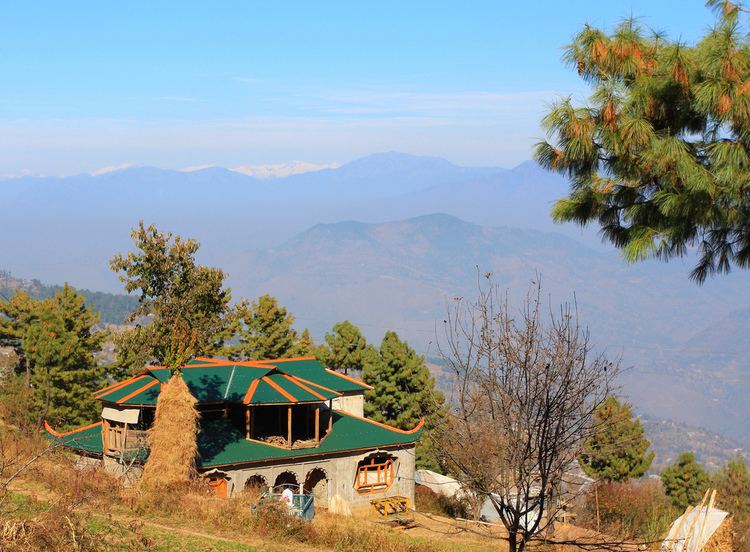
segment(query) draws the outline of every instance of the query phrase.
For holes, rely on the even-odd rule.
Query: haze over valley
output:
[[[234,298],[272,293],[296,315],[299,327],[308,327],[318,341],[335,322],[348,319],[360,326],[369,340],[378,341],[386,329],[395,329],[422,353],[434,358],[446,307],[455,296],[470,298],[476,293],[477,276],[489,271],[517,303],[538,274],[553,301],[576,300],[584,321],[591,327],[592,340],[629,367],[622,379],[623,391],[640,413],[654,419],[668,419],[718,432],[741,443],[750,441],[750,405],[743,399],[750,391],[750,374],[744,362],[750,352],[750,343],[742,332],[750,318],[750,305],[736,300],[746,296],[750,277],[741,272],[698,286],[687,279],[692,260],[628,265],[611,247],[601,245],[594,231],[552,224],[549,215],[551,204],[568,190],[564,180],[528,162],[511,169],[456,166],[445,160],[390,152],[372,155],[338,167],[264,179],[217,167],[184,172],[134,166],[101,174],[56,178],[19,178],[0,181],[0,201],[8,207],[0,240],[0,266],[18,276],[113,293],[123,290],[107,263],[114,253],[131,248],[129,230],[141,220],[201,242],[200,260],[227,270]]]

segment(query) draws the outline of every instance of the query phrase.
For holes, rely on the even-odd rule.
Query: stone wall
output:
[[[325,474],[325,479],[322,484],[325,488],[325,497],[314,490],[317,506],[327,507],[327,502],[337,494],[353,509],[367,507],[372,499],[398,495],[407,497],[413,506],[414,497],[415,457],[414,445],[408,446],[369,450],[348,455],[342,454],[326,458],[307,461],[292,461],[248,467],[230,467],[206,470],[203,475],[216,476],[224,476],[228,481],[228,491],[230,495],[241,492],[250,479],[260,477],[266,486],[273,487],[279,478],[290,479],[288,474],[292,474],[298,485],[303,485],[314,469],[322,470]],[[358,463],[374,453],[382,453],[390,455],[394,460],[395,478],[390,487],[382,491],[366,494],[360,494],[354,489]]]
[[[363,417],[364,415],[363,407],[364,403],[364,398],[362,392],[349,395],[343,395],[332,399],[332,405],[333,409],[343,411],[356,416]]]

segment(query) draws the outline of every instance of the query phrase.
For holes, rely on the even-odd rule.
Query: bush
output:
[[[650,479],[620,483],[610,482],[597,485],[600,527],[601,532],[625,539],[634,539],[652,542],[660,540],[665,534],[673,521],[679,514],[671,504],[659,480]],[[584,527],[597,530],[596,504],[597,500],[596,494],[593,490],[585,496],[583,507],[577,522]]]
[[[467,501],[454,497],[449,497],[442,494],[436,493],[426,486],[421,485],[417,485],[415,489],[415,507],[418,511],[456,518],[467,518],[469,509]]]

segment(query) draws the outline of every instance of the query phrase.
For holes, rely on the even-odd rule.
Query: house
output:
[[[313,357],[239,362],[199,357],[182,367],[182,376],[196,399],[200,418],[197,466],[200,475],[208,478],[218,495],[231,496],[250,487],[273,487],[290,484],[315,497],[316,505],[326,507],[330,499],[337,495],[352,507],[369,504],[370,499],[398,495],[414,499],[415,445],[421,434],[423,421],[411,430],[405,431],[363,417],[363,393],[370,386],[355,378],[327,369]],[[135,377],[109,386],[95,393],[102,406],[101,421],[66,433],[58,433],[46,424],[47,435],[77,452],[85,462],[100,462],[110,471],[137,477],[147,456],[146,433],[152,423],[161,385],[170,378],[170,370],[163,367],[148,367]]]

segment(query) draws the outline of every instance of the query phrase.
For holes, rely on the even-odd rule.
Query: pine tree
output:
[[[611,481],[624,481],[628,479],[641,477],[649,469],[654,457],[654,452],[646,454],[650,444],[644,433],[640,420],[633,418],[631,407],[626,403],[622,403],[614,397],[609,397],[594,413],[594,423],[597,429],[593,437],[585,442],[583,452],[579,460],[585,473],[593,478]]]
[[[696,460],[693,452],[685,452],[680,454],[675,462],[662,470],[660,475],[666,494],[674,506],[682,511],[689,505],[695,505],[699,502],[707,487],[709,482],[707,474],[704,469]]]
[[[54,298],[38,301],[34,308],[34,320],[25,326],[22,336],[22,346],[31,368],[31,382],[33,386],[34,410],[41,419],[46,419],[56,426],[64,428],[78,426],[91,421],[98,413],[98,405],[92,393],[101,386],[103,379],[103,370],[97,363],[95,357],[106,334],[92,331],[100,317],[84,304],[84,298],[66,284]]]
[[[713,477],[713,484],[717,491],[717,506],[727,511],[738,520],[746,519],[750,514],[750,471],[744,459],[740,455],[728,461]]]
[[[138,251],[126,255],[118,254],[110,262],[111,269],[118,272],[127,292],[140,292],[139,307],[129,318],[129,322],[139,322],[147,317],[146,322],[118,336],[116,342],[118,353],[118,365],[125,371],[139,370],[146,364],[181,365],[192,356],[200,354],[211,355],[221,349],[233,326],[233,319],[229,308],[230,290],[223,288],[225,273],[219,269],[196,265],[195,256],[200,246],[196,241],[161,232],[153,225],[146,227],[142,221],[131,234]]]
[[[237,335],[239,344],[228,349],[228,353],[231,358],[237,360],[248,360],[282,358],[301,356],[308,353],[312,341],[308,333],[300,337],[293,327],[294,317],[286,308],[279,305],[277,299],[269,295],[263,295],[250,305],[245,300],[237,306],[238,317],[242,326]]]
[[[382,340],[379,352],[368,345],[363,353],[362,379],[374,388],[365,392],[365,400],[364,411],[366,416],[377,421],[388,423],[402,429],[411,429],[423,418],[425,418],[425,431],[417,449],[417,463],[419,467],[427,467],[440,471],[431,448],[430,432],[443,414],[444,396],[435,389],[435,381],[424,361],[424,357],[417,354],[405,341],[401,341],[395,332],[388,331]]]
[[[594,90],[586,106],[576,106],[569,97],[554,104],[542,123],[551,141],[538,143],[534,156],[541,165],[570,178],[571,193],[555,205],[552,214],[556,222],[598,223],[603,236],[623,251],[624,257],[632,262],[651,257],[666,259],[683,256],[694,246],[701,256],[690,277],[702,283],[708,275],[730,271],[732,265],[750,268],[750,80],[750,53],[746,30],[740,22],[741,4],[726,0],[710,0],[706,3],[718,11],[718,21],[696,45],[688,45],[657,33],[647,34],[634,18],[623,21],[611,35],[587,25],[566,49],[565,59]]]
[[[315,343],[313,339],[310,334],[309,329],[305,328],[300,336],[299,341],[295,344],[294,351],[294,356],[307,356],[312,354],[316,348]]]
[[[361,372],[363,368],[363,354],[366,348],[367,344],[358,327],[347,320],[333,325],[333,333],[326,333],[325,338],[326,343],[316,349],[316,355],[328,368],[348,374],[350,371]]]

